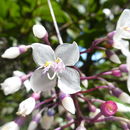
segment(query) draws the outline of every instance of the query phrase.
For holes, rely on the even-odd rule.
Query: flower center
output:
[[[54,62],[48,61],[43,65],[44,69],[43,70],[43,74],[47,73],[48,78],[51,80],[53,80],[57,74],[57,73],[61,73],[65,70],[65,66],[62,60],[58,57]],[[48,71],[49,71],[49,70],[50,69],[54,72],[52,76],[51,77]]]
[[[127,26],[123,28],[124,30],[130,32],[130,27]]]

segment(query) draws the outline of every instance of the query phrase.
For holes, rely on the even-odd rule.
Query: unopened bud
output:
[[[35,24],[33,27],[33,33],[35,36],[36,37],[41,39],[45,37],[47,34],[48,36],[46,29],[44,28],[45,27],[40,24]]]
[[[118,64],[122,63],[121,62],[119,58],[114,52],[110,50],[106,50],[106,54],[109,59],[113,62]]]
[[[119,70],[112,70],[112,75],[116,77],[120,77],[121,75],[121,71]]]
[[[0,127],[0,130],[20,130],[19,126],[18,125],[18,124],[13,121],[12,121],[10,122],[9,122]]]
[[[75,114],[75,106],[73,100],[70,96],[71,95],[66,94],[62,92],[61,91],[59,96],[62,103],[62,104],[66,110],[73,114]]]
[[[110,116],[114,115],[117,111],[118,108],[116,103],[112,101],[106,101],[106,102],[102,104],[100,110],[101,108],[101,113],[105,116]]]
[[[30,114],[30,112],[31,114],[34,109],[36,104],[34,97],[33,99],[33,97],[29,97],[29,98],[23,101],[19,104],[19,106],[18,110],[17,115],[25,116]]]
[[[40,122],[42,128],[46,130],[49,130],[50,129],[52,125],[54,120],[54,116],[49,116],[48,113],[45,113]]]
[[[28,130],[35,130],[36,129],[41,118],[41,114],[37,114],[34,118],[33,116],[33,120],[29,123]]]
[[[87,130],[84,126],[84,121],[81,121],[81,124],[75,129],[78,130]]]
[[[123,104],[119,103],[116,102],[118,108],[117,111],[120,112],[130,112],[130,107]]]
[[[5,95],[12,94],[16,92],[21,88],[22,82],[20,78],[15,76],[13,77],[8,78],[2,83],[1,84],[2,90],[3,90]]]
[[[125,64],[121,64],[119,67],[120,71],[123,72],[128,73],[127,65]]]
[[[22,45],[18,47],[11,47],[6,50],[1,57],[3,58],[12,59],[16,58],[17,57],[21,54],[27,51],[29,47],[25,46],[26,45]]]
[[[126,103],[129,103],[130,105],[130,97],[127,93],[123,92],[122,92],[119,97],[120,100]]]

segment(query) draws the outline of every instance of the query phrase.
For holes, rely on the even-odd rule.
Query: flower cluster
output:
[[[61,130],[65,128],[70,127],[76,130],[87,130],[90,124],[107,121],[115,121],[125,124],[126,128],[130,130],[129,119],[120,117],[115,113],[122,112],[130,112],[130,107],[123,103],[130,104],[130,96],[122,90],[116,85],[112,83],[107,81],[107,78],[102,77],[109,75],[114,77],[119,78],[124,75],[128,75],[127,80],[128,91],[130,92],[130,57],[129,44],[128,39],[130,39],[130,9],[125,9],[118,20],[116,30],[107,34],[106,37],[97,39],[93,41],[91,47],[81,53],[79,47],[76,42],[71,43],[62,43],[56,47],[55,51],[52,45],[49,40],[49,35],[45,28],[39,23],[34,25],[32,28],[34,36],[41,40],[46,44],[40,43],[33,43],[27,46],[23,45],[16,47],[12,47],[8,49],[3,53],[2,58],[12,59],[17,58],[20,54],[25,53],[30,49],[32,50],[32,56],[36,64],[37,68],[36,70],[32,70],[27,75],[23,72],[19,71],[14,71],[13,76],[6,79],[1,84],[1,88],[5,95],[13,94],[21,89],[25,86],[27,94],[27,99],[23,100],[19,105],[18,109],[16,113],[18,116],[16,120],[7,123],[0,127],[0,130],[20,130],[25,121],[28,117],[28,115],[32,114],[32,119],[28,126],[28,130],[36,130],[40,123],[40,128],[48,130],[55,127],[60,126],[54,130]],[[119,66],[110,70],[96,74],[91,76],[87,76],[77,67],[76,63],[80,60],[80,56],[85,53],[91,53],[95,49],[99,49],[104,51],[108,59]],[[94,98],[93,95],[88,96],[88,94],[84,95],[86,93],[92,92],[99,89],[103,90],[106,89],[111,97],[115,97],[111,101],[107,101],[98,98]],[[127,59],[126,64],[121,64],[121,61],[118,56],[114,51],[101,46],[99,45],[106,40],[106,44],[111,42],[111,45],[115,48],[121,50],[122,54],[126,56]],[[102,85],[91,88],[88,88],[89,84],[88,80],[92,80],[95,85],[94,79],[98,80]],[[82,110],[82,107],[89,111],[89,115],[85,115]],[[66,116],[65,123],[63,125],[63,119],[62,115]],[[58,115],[59,117],[54,120],[54,117]],[[104,10],[105,14],[109,10]],[[98,102],[98,105],[95,103]]]

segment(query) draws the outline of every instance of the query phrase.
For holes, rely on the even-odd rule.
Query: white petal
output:
[[[129,93],[130,91],[130,73],[129,71],[127,82],[127,86]]]
[[[114,43],[113,47],[114,47],[121,50],[121,51],[126,57],[128,55],[129,51],[129,42],[120,38],[119,36],[114,35]]]
[[[50,61],[54,61],[55,59],[54,52],[52,48],[50,46],[38,43],[34,43],[33,45],[32,43],[33,55],[34,61],[35,61],[37,65],[44,66],[42,65],[46,63],[44,62]]]
[[[36,37],[40,38],[44,38],[47,33],[46,29],[44,28],[45,27],[40,24],[35,24],[33,27],[33,32]]]
[[[121,33],[121,37],[124,38],[129,39],[130,37],[130,21],[129,23],[130,19],[130,10],[129,9],[125,9],[122,13],[117,23],[116,31],[118,32],[119,30]]]
[[[61,58],[66,66],[71,66],[75,65],[78,60],[79,60],[79,55],[80,57],[79,53],[80,54],[78,46],[76,42],[73,42],[73,44],[63,44],[58,46],[55,51],[56,57],[57,57]]]
[[[126,60],[127,66],[127,68],[130,73],[130,52],[127,56],[127,62]]]
[[[32,87],[32,88],[35,92],[44,91],[50,90],[54,87],[56,86],[56,78],[57,80],[56,76],[53,80],[48,79],[48,78],[47,74],[42,75],[44,74],[42,74],[42,69],[38,69],[36,70],[35,70],[30,80]],[[49,73],[53,73],[51,72],[49,71]]]
[[[130,10],[129,9],[125,9],[122,13],[117,23],[117,29],[125,26],[130,26],[130,21],[129,23],[130,19]]]
[[[58,74],[59,75],[58,80],[58,86],[61,90],[62,91],[65,93],[70,94],[76,93],[77,92],[81,90],[80,85],[80,76],[78,72],[74,69],[68,67],[67,66],[63,72]]]

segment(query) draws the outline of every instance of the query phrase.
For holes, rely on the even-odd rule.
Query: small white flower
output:
[[[81,120],[81,124],[75,129],[78,130],[88,130],[84,127],[84,123],[86,122],[82,121]]]
[[[35,70],[31,78],[31,81],[32,89],[37,92],[40,91],[45,91],[50,90],[56,86],[56,85],[65,93],[72,94],[77,92],[81,90],[80,85],[80,78],[79,73],[74,69],[67,66],[73,66],[79,59],[79,50],[78,46],[75,42],[72,44],[63,44],[58,46],[54,52],[50,46],[37,43],[32,44],[33,54],[34,61],[36,62],[38,66],[41,66],[36,70]],[[57,83],[57,79],[58,77],[58,81]]]
[[[113,46],[118,49],[120,49],[125,56],[127,56],[129,52],[129,42],[125,39],[130,39],[130,21],[129,23],[130,19],[130,11],[129,9],[125,9],[122,13],[117,23],[116,30],[115,34],[113,38],[114,42],[114,45]]]
[[[19,106],[17,114],[20,115],[24,116],[28,115],[34,110],[36,103],[34,98],[33,97],[29,97],[29,98],[21,102]]]
[[[29,47],[25,46],[26,45],[22,45],[18,47],[11,47],[6,50],[2,55],[1,57],[3,58],[12,59],[16,58],[17,57],[22,53],[26,52]]]
[[[1,87],[4,92],[5,95],[11,94],[16,92],[21,88],[22,82],[20,78],[15,76],[13,77],[7,78],[2,84],[1,82]]]
[[[40,24],[35,24],[33,27],[33,32],[35,36],[36,37],[40,38],[44,38],[47,34],[47,32],[45,28],[43,28],[45,27]]]
[[[20,130],[19,126],[18,125],[18,124],[13,121],[12,121],[10,122],[9,122],[0,127],[0,130]]]

